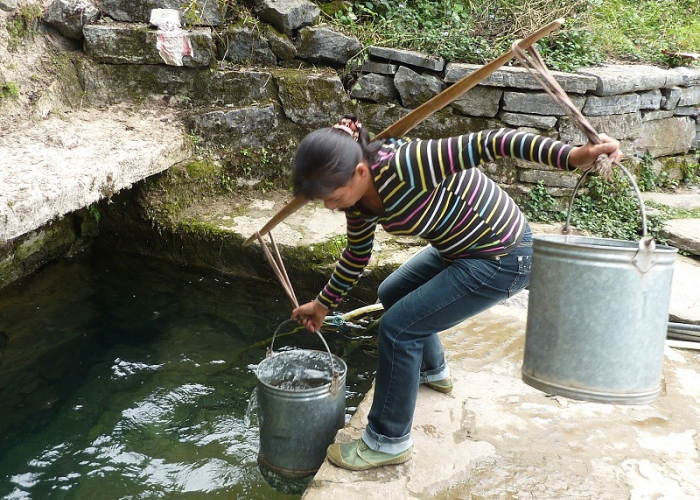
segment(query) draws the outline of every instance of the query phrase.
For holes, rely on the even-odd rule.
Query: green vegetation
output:
[[[7,82],[0,85],[0,99],[11,97],[19,97],[19,88],[16,82]]]
[[[606,182],[599,176],[593,175],[588,177],[574,200],[570,220],[571,225],[579,229],[588,231],[595,236],[629,240],[640,239],[642,227],[639,202],[625,175],[620,170],[614,169],[612,182]],[[637,185],[640,191],[650,191],[666,188],[675,188],[681,185],[699,185],[700,163],[685,161],[680,167],[683,178],[672,180],[666,170],[662,169],[656,174],[652,166],[652,158],[646,154],[642,159],[635,176]],[[546,187],[540,182],[519,203],[530,221],[552,223],[566,221],[567,210],[562,208],[562,200],[557,200],[548,193]],[[658,232],[666,220],[682,218],[700,218],[700,209],[686,210],[674,208],[652,203],[644,204],[655,209],[646,213],[648,234],[658,241],[664,241],[659,237]]]
[[[571,212],[570,224],[578,229],[587,231],[594,236],[624,240],[638,240],[642,233],[642,225],[640,205],[624,174],[615,171],[613,182],[607,182],[598,176],[590,176],[585,183],[585,194],[580,193],[575,197]],[[529,220],[536,222],[566,222],[567,209],[561,210],[559,204],[546,190],[540,182],[531,192],[521,205]],[[662,225],[663,218],[659,215],[646,213],[647,233],[657,241],[661,241],[658,232]]]
[[[102,215],[99,209],[99,205],[95,203],[92,203],[88,208],[88,213],[92,216],[96,223],[99,223],[101,219]]]
[[[20,7],[19,11],[8,20],[6,27],[9,34],[8,51],[13,51],[26,39],[31,39],[38,30],[38,26],[42,13],[40,5],[24,5]]]
[[[601,62],[604,58],[669,65],[693,62],[664,54],[661,50],[697,52],[700,45],[700,3],[695,0],[660,1],[652,0],[358,0],[341,9],[324,9],[326,20],[337,28],[360,39],[365,46],[373,44],[421,51],[441,56],[448,60],[483,64],[507,51],[513,41],[558,18],[565,18],[567,22],[563,28],[537,45],[550,68],[567,71]]]
[[[634,62],[648,62],[671,65],[675,65],[682,61],[663,53],[662,50],[688,52],[700,52],[700,2],[693,0],[660,1],[656,0],[592,0],[588,23],[594,30],[594,40],[600,51]]]
[[[204,11],[208,2],[213,0],[182,0],[182,6],[183,12],[182,21],[184,25],[190,27],[202,24]],[[249,18],[248,8],[253,2],[249,1],[231,0],[218,0],[219,10],[225,20],[235,20],[239,18]]]
[[[587,180],[586,185],[588,193],[576,197],[572,210],[571,225],[599,236],[624,240],[636,240],[640,238],[642,226],[640,202],[630,187],[627,178],[618,170],[614,170],[612,182],[606,182],[599,176],[593,176]],[[663,225],[661,216],[647,213],[646,218],[648,234],[660,242],[658,232]]]
[[[641,191],[654,191],[657,187],[657,177],[652,167],[652,160],[651,155],[647,154],[642,157],[638,174],[637,175],[637,185]]]
[[[532,188],[528,196],[523,197],[519,204],[529,219],[534,222],[544,222],[548,223],[557,222],[563,222],[566,218],[566,213],[561,208],[560,202],[549,194],[544,184],[540,181],[537,185]]]

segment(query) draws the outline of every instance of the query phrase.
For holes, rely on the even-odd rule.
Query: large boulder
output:
[[[393,78],[389,76],[371,73],[360,76],[353,86],[350,94],[353,98],[366,100],[378,103],[387,103],[398,99],[399,95],[393,83]]]
[[[299,33],[297,44],[297,57],[312,62],[325,63],[336,66],[345,64],[362,50],[362,45],[356,38],[350,37],[326,28],[303,28]]]
[[[398,70],[394,78],[394,84],[400,96],[403,106],[409,108],[414,108],[419,106],[442,91],[442,82],[436,77],[429,74],[422,75],[402,65]]]
[[[99,10],[94,4],[87,0],[54,0],[48,7],[44,15],[44,19],[46,23],[56,28],[61,34],[70,39],[79,40],[83,39],[83,27],[88,24],[92,23],[99,18],[100,14]]]
[[[229,60],[235,64],[240,64],[258,66],[275,66],[277,63],[277,58],[271,49],[266,39],[261,36],[259,31],[250,27],[237,25],[228,28],[222,36],[224,40],[224,46],[218,48],[218,55],[220,59],[225,59]]]
[[[277,112],[273,103],[263,106],[252,106],[248,107],[213,111],[191,117],[197,132],[211,140],[224,138],[226,142],[234,141],[238,147],[246,147],[250,146],[259,147],[266,145],[270,135],[278,126]]]
[[[293,35],[294,31],[302,27],[313,25],[320,14],[320,10],[318,6],[309,0],[256,0],[254,6],[254,13],[262,20],[271,24],[279,31],[284,33],[289,36]]]
[[[318,128],[330,126],[342,116],[353,112],[346,92],[338,76],[333,73],[310,73],[289,70],[276,72],[274,77],[279,90],[279,100],[282,105],[285,116],[294,123],[298,125],[306,132]]]
[[[85,26],[83,30],[85,41],[85,52],[99,62],[115,64],[166,64],[191,67],[209,66],[213,53],[211,32],[210,28],[162,32],[150,29],[145,25],[138,23],[103,23]],[[180,52],[175,54],[172,48],[178,49],[177,44],[164,43],[162,37],[180,41],[179,48]]]

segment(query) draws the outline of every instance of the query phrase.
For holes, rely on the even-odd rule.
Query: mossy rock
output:
[[[307,132],[319,128],[330,126],[343,116],[354,112],[354,107],[347,94],[338,75],[333,72],[313,72],[301,70],[283,69],[274,71],[273,75],[279,89],[279,97],[285,117],[301,127]]]

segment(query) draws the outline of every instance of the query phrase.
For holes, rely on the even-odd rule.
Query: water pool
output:
[[[278,325],[289,317],[291,308],[278,283],[233,279],[209,270],[195,269],[141,256],[88,252],[45,267],[34,275],[0,291],[0,449],[0,499],[288,499],[300,497],[300,484],[289,484],[260,470],[257,460],[259,438],[256,419],[250,403],[257,380],[254,371]],[[347,419],[371,385],[375,361],[373,331],[336,329],[324,332],[332,351],[347,362]],[[289,345],[318,350],[319,339],[304,331],[278,336],[274,347]],[[310,299],[317,290],[295,290],[300,300]],[[350,300],[345,310],[364,305]]]

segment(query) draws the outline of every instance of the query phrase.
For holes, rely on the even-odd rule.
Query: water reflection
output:
[[[68,261],[49,266],[35,276],[0,292],[0,331],[4,332],[0,361],[0,433],[0,499],[198,499],[203,498],[278,499],[298,498],[304,487],[264,476],[257,464],[259,438],[254,412],[255,366],[264,358],[270,335],[289,314],[288,302],[278,284],[235,281],[201,271],[125,255],[84,254]],[[374,364],[372,342],[355,335],[327,334],[331,349],[348,362],[348,416],[370,386]],[[298,347],[316,349],[318,339],[302,333],[284,337]],[[312,297],[315,291],[296,290],[298,295]]]

